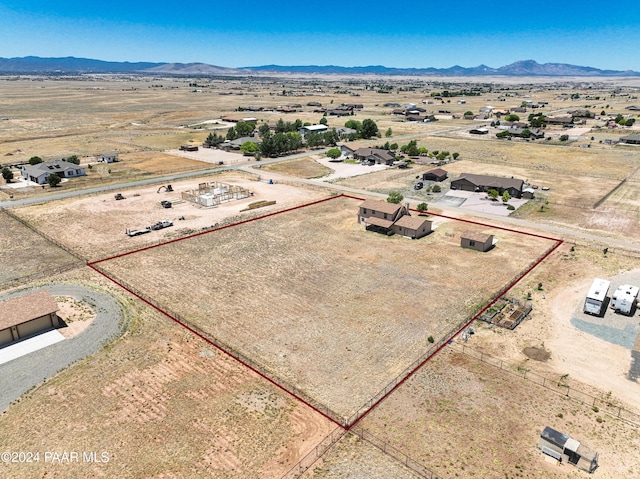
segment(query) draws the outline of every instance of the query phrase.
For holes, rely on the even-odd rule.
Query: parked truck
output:
[[[602,315],[605,305],[608,291],[610,287],[610,281],[603,279],[595,278],[587,294],[584,305],[583,311],[586,313],[598,316]]]
[[[151,230],[158,230],[173,226],[173,222],[169,220],[162,220],[155,223],[148,228]]]
[[[640,288],[627,284],[625,284],[618,287],[612,296],[611,304],[611,308],[614,309],[616,313],[620,313],[625,315],[629,315],[633,314]]]

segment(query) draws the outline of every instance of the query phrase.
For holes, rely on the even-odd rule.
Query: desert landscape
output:
[[[625,318],[609,309],[598,319],[582,313],[584,298],[594,277],[640,286],[639,204],[640,148],[616,142],[621,136],[640,133],[640,126],[605,126],[619,113],[636,117],[626,107],[638,102],[640,84],[637,79],[483,79],[402,77],[382,78],[386,90],[361,77],[291,75],[237,78],[89,74],[74,78],[27,75],[0,76],[4,104],[0,132],[0,163],[15,174],[10,183],[0,178],[0,300],[54,285],[79,286],[111,297],[118,306],[118,331],[99,350],[50,376],[36,379],[28,393],[10,399],[0,418],[0,451],[92,451],[109,460],[70,464],[2,462],[0,474],[9,477],[173,477],[554,478],[587,476],[572,465],[551,463],[536,445],[544,426],[552,427],[600,452],[595,478],[640,477],[637,449],[640,445],[640,346],[637,313]],[[407,164],[366,166],[350,158],[329,162],[325,148],[304,148],[271,158],[202,147],[210,133],[225,135],[238,119],[251,117],[274,128],[280,119],[343,128],[348,120],[375,120],[379,136],[338,142],[353,148],[404,145],[413,140],[428,153],[403,157]],[[399,192],[416,218],[418,204],[425,203],[435,231],[417,240],[368,231],[356,219],[362,198],[384,199]],[[535,196],[507,212],[508,201],[479,212],[456,204],[450,182],[465,172],[521,179],[535,187]],[[497,118],[465,120],[466,111],[518,108],[531,101],[526,113],[557,115],[586,108],[595,114],[573,128],[548,126],[542,139],[498,139]],[[87,174],[53,186],[28,184],[17,176],[33,156],[53,160],[76,155]],[[81,297],[56,294],[65,342],[96,330],[101,308]],[[501,295],[533,308],[513,331],[475,319]],[[205,207],[185,199],[189,192],[234,185],[248,194]],[[496,245],[485,253],[460,247],[460,236],[471,230],[495,235]],[[409,122],[394,104],[421,106],[435,121]],[[446,169],[445,181],[416,190],[416,181],[433,168]],[[348,116],[322,115],[315,105],[361,104]],[[117,153],[116,163],[100,163],[100,154]],[[442,90],[479,93],[441,98]],[[148,229],[158,221],[171,222],[170,228]],[[487,127],[489,134],[470,134],[474,127]],[[197,152],[179,150],[184,145],[199,148]]]

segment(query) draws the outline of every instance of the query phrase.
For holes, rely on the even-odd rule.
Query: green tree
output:
[[[396,191],[393,191],[389,193],[387,200],[388,203],[398,204],[402,202],[404,198],[402,194],[401,193]]]
[[[391,129],[390,127],[386,130],[385,135],[385,137],[389,138],[392,137],[393,133],[392,127]]]
[[[397,143],[393,143],[389,145],[389,149],[393,151],[399,150],[398,149],[398,145]]]
[[[237,137],[244,137],[253,136],[255,128],[255,123],[251,122],[245,122],[241,121],[237,123],[235,128]]]
[[[270,128],[267,122],[261,124],[258,130],[259,132],[260,137],[263,137],[269,133],[270,133]]]
[[[494,189],[490,189],[487,193],[487,196],[492,199],[497,199],[499,195],[499,193],[498,191]]]
[[[342,154],[341,150],[338,148],[331,148],[333,149],[329,149],[326,153],[326,156],[332,159],[336,159],[340,157]]]
[[[300,149],[303,145],[302,135],[296,131],[291,132],[286,132],[287,146],[287,151],[295,151]]]
[[[275,131],[277,133],[283,133],[287,131],[287,128],[285,123],[283,119],[281,118],[277,121]]]
[[[504,117],[505,121],[514,122],[519,121],[520,119],[520,117],[518,115],[514,114],[509,114]]]
[[[305,135],[304,139],[306,144],[309,148],[314,148],[323,145],[324,142],[322,133],[314,132],[309,132]]]
[[[452,158],[455,160],[457,160],[460,155],[458,152],[454,152],[452,155]]]
[[[379,132],[377,124],[373,120],[369,119],[365,119],[362,123],[362,128],[360,132],[361,138],[368,139],[374,136],[377,136]]]
[[[432,191],[435,193],[439,193],[441,192],[441,188],[440,185],[436,184],[434,186],[433,184]]]
[[[327,117],[322,117],[319,122],[319,124],[326,125],[328,124],[328,122],[326,118]]]
[[[506,204],[511,198],[511,196],[507,190],[505,190],[502,195],[502,202]]]
[[[530,130],[525,128],[525,130],[524,128],[520,134],[520,137],[525,138],[530,138],[532,134]]]
[[[406,150],[404,152],[409,156],[417,156],[419,153],[416,140],[412,140],[405,146],[407,146]]]
[[[61,178],[58,176],[54,174],[49,174],[46,180],[50,187],[56,187],[61,182]]]
[[[570,136],[566,134],[559,136],[559,140],[565,142],[563,141],[568,141],[569,137]]]
[[[65,159],[66,162],[78,165],[80,164],[80,160],[77,155],[72,155]]]
[[[226,135],[226,139],[231,141],[237,139],[238,137],[238,135],[235,128],[234,127],[230,127]]]
[[[505,130],[496,133],[496,137],[499,138],[505,138],[510,136],[509,132]]]
[[[241,145],[240,150],[245,156],[249,156],[253,155],[259,151],[259,148],[257,144],[252,141],[246,141]]]
[[[6,183],[10,183],[14,176],[13,172],[7,167],[3,167],[2,170],[2,176]]]
[[[334,129],[330,129],[332,130],[325,131],[322,135],[324,145],[331,146],[335,146],[339,140],[340,139],[338,134],[336,130]]]
[[[416,208],[421,213],[425,213],[423,212],[427,211],[428,205],[426,202],[421,202],[423,203],[418,204]]]
[[[474,113],[471,111],[466,111],[463,116],[474,116]]]
[[[267,157],[271,157],[275,155],[275,147],[274,143],[273,136],[270,131],[262,136],[262,140],[260,146],[260,152],[262,156]]]
[[[353,119],[349,119],[351,120],[346,121],[344,127],[349,128],[359,131],[362,129],[362,123],[357,120]]]
[[[29,164],[31,165],[35,165],[43,162],[42,158],[41,158],[38,156],[32,156],[28,161]]]

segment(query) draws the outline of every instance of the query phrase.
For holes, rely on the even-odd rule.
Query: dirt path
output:
[[[23,356],[0,366],[0,378],[2,378],[0,389],[0,411],[5,411],[11,403],[31,389],[70,365],[98,351],[109,341],[119,335],[122,331],[120,306],[113,297],[79,285],[58,283],[42,287],[55,296],[68,296],[73,298],[77,301],[92,304],[97,314],[95,318],[85,330],[75,336],[30,354]],[[24,290],[17,293],[0,296],[2,300],[25,294],[29,290]]]

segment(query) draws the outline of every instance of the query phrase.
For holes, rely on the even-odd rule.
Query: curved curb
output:
[[[67,367],[97,352],[123,332],[124,327],[121,323],[122,313],[121,308],[116,299],[108,294],[99,292],[83,286],[73,284],[55,283],[38,288],[30,288],[16,293],[0,295],[0,300],[12,298],[37,289],[44,289],[55,295],[73,297],[77,300],[86,302],[94,308],[96,317],[86,330],[73,337],[0,365],[0,412],[5,412],[10,405],[28,391]]]

